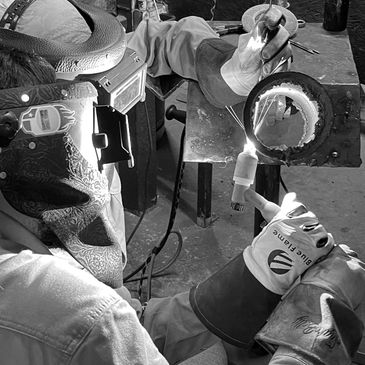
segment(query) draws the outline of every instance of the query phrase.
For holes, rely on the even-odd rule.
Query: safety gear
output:
[[[266,289],[252,274],[245,264],[241,253],[236,257],[220,270],[204,281],[193,287],[190,291],[190,303],[196,315],[205,326],[213,333],[225,341],[238,347],[249,348],[254,344],[254,337],[266,322],[267,319],[282,297]]]
[[[122,285],[122,273],[126,261],[123,251],[124,236],[118,236],[114,227],[115,222],[111,221],[109,209],[110,196],[107,177],[98,171],[96,153],[92,143],[93,125],[93,104],[96,100],[97,92],[91,83],[60,83],[4,90],[0,91],[0,110],[12,109],[22,126],[16,136],[7,147],[3,147],[0,156],[0,190],[9,206],[0,206],[11,216],[14,209],[22,214],[19,220],[24,223],[22,218],[36,219],[41,227],[38,237],[46,244],[64,246],[72,256],[101,281],[113,287]]]
[[[203,40],[199,45],[196,51],[196,60],[195,64],[197,77],[201,90],[209,102],[216,107],[223,108],[226,106],[242,103],[251,90],[257,83],[262,78],[268,75],[275,69],[275,72],[287,69],[289,63],[285,61],[291,58],[291,48],[288,42],[289,38],[289,34],[286,29],[278,25],[276,29],[272,32],[267,32],[266,25],[279,21],[281,15],[278,9],[273,9],[261,21],[258,28],[249,33],[240,35],[238,47],[222,39],[210,38]],[[265,43],[259,44],[259,40],[264,34],[268,34],[270,41]]]
[[[244,259],[248,268],[257,279],[269,290],[280,295],[284,294],[299,277],[302,274],[319,259],[328,254],[334,245],[333,236],[325,230],[314,213],[307,210],[303,204],[297,201],[295,193],[287,193],[284,198],[280,210],[262,231],[244,251]]]
[[[60,78],[72,80],[79,74],[90,74],[103,72],[117,65],[123,58],[126,48],[126,35],[123,27],[116,17],[102,10],[79,1],[71,0],[54,2],[49,0],[36,1],[29,6],[19,20],[15,30],[0,29],[1,44],[6,47],[12,47],[29,53],[34,52],[43,57],[55,68],[56,72],[60,74]],[[58,13],[63,15],[59,17],[53,15]]]
[[[354,252],[348,246],[340,245],[334,247],[328,256],[310,268],[303,276],[301,281],[287,293],[262,330],[258,333],[257,338],[266,347],[274,351],[277,346],[285,346],[289,352],[295,352],[297,357],[302,354],[304,358],[313,360],[309,364],[318,363],[329,365],[349,365],[362,339],[363,325],[361,320],[356,313],[365,296],[364,286],[365,282],[365,264],[359,260]],[[282,349],[281,354],[286,353]]]
[[[301,284],[310,285],[315,285],[327,288],[333,293],[337,295],[345,304],[354,310],[357,310],[365,295],[365,290],[359,290],[359,283],[365,282],[365,264],[359,259],[357,254],[347,245],[341,244],[334,247],[334,248],[327,258],[319,262],[304,274],[301,280]]]
[[[45,243],[65,247],[78,261],[101,281],[113,287],[122,285],[123,271],[126,261],[123,206],[121,200],[119,177],[113,164],[104,166],[105,175],[100,173],[95,149],[92,143],[92,137],[98,137],[93,128],[93,105],[97,100],[96,90],[91,85],[87,87],[73,84],[66,84],[57,88],[49,85],[31,90],[28,103],[21,100],[21,89],[14,99],[2,98],[3,104],[0,109],[29,107],[28,118],[21,131],[1,156],[0,166],[5,176],[0,187],[4,196],[1,208],[28,227]],[[117,69],[122,81],[116,76],[107,86],[109,92],[115,91],[117,82],[126,82],[131,75],[130,60],[133,64],[142,63],[135,53],[126,48],[126,37],[123,27],[116,18],[97,8],[71,0],[61,0],[56,3],[48,0],[33,1],[18,20],[15,30],[0,29],[2,45],[25,51],[37,52],[53,65],[61,79],[73,79],[78,75]],[[144,77],[141,77],[140,96],[132,94],[134,105],[144,96]],[[10,2],[3,0],[0,4],[0,14]],[[87,100],[82,107],[83,100],[78,100],[78,91]],[[117,68],[125,65],[127,69],[125,74]],[[126,95],[118,89],[120,99]],[[17,109],[17,117],[25,110]],[[107,148],[101,151],[101,161]],[[104,88],[98,88],[101,94]],[[127,55],[133,53],[133,58]],[[98,74],[101,79],[105,76]],[[120,129],[119,123],[115,128]]]
[[[237,48],[230,59],[221,67],[221,75],[225,81],[236,94],[243,96],[247,96],[257,82],[264,78],[274,71],[287,70],[288,66],[287,60],[291,59],[291,49],[288,43],[290,35],[284,27],[279,24],[282,14],[277,8],[272,8],[259,20],[257,26],[249,33],[240,35]],[[283,63],[280,68],[279,63]]]

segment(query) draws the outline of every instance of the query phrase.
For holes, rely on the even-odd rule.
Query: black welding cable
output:
[[[129,282],[129,279],[136,275],[140,271],[143,269],[147,261],[150,262],[150,256],[153,252],[157,254],[161,251],[165,244],[171,232],[173,226],[177,208],[179,201],[180,190],[182,182],[183,172],[184,168],[183,155],[183,144],[185,136],[185,126],[181,134],[180,147],[180,151],[177,169],[175,181],[174,191],[172,200],[172,204],[168,226],[167,230],[164,236],[158,245],[154,247],[151,253],[148,257],[143,264],[142,264],[130,274],[126,276],[124,282]],[[173,262],[170,262],[162,268],[158,270],[158,274],[164,270],[172,264],[176,259],[181,250],[181,245],[182,239],[181,235],[178,231],[177,234],[179,238],[179,244],[176,253],[173,258]]]
[[[158,254],[152,253],[152,257],[150,262],[149,265],[148,275],[146,277],[142,277],[147,279],[147,300],[151,299],[152,293],[151,295],[152,289],[151,291],[152,283],[152,278],[156,278],[157,277],[162,276],[162,272],[166,271],[177,259],[181,252],[183,244],[183,239],[181,233],[177,231],[171,231],[170,234],[176,234],[177,236],[178,242],[178,246],[173,257],[169,260],[167,264],[155,271],[153,271],[154,267],[155,259],[157,255]]]
[[[211,16],[210,21],[213,21],[215,16],[215,12],[217,4],[217,0],[212,0],[212,5],[210,9],[210,12]]]
[[[149,265],[149,268],[147,278],[147,286],[146,301],[148,301],[151,299],[152,295],[152,283],[153,271],[155,260],[157,255],[156,253],[152,253],[151,258]]]
[[[286,194],[287,193],[290,191],[287,189],[287,187],[282,178],[281,173],[280,175],[280,182]]]
[[[150,263],[151,255],[156,255],[162,250],[166,243],[169,236],[172,232],[172,228],[174,224],[177,209],[179,202],[180,193],[182,182],[184,168],[185,164],[183,161],[183,157],[185,133],[185,127],[184,127],[181,134],[180,143],[180,149],[176,175],[173,195],[171,208],[170,215],[166,232],[164,236],[161,240],[159,244],[155,246],[143,264],[138,267],[131,273],[126,276],[124,280],[125,283],[132,281],[133,280],[129,280],[139,272],[144,269],[146,263]],[[152,273],[151,277],[160,273],[165,270],[173,264],[176,260],[181,251],[182,243],[182,237],[180,232],[174,232],[178,237],[178,246],[175,254],[171,260],[162,268],[158,269],[157,273]]]
[[[155,278],[161,277],[166,275],[167,274],[162,272],[166,271],[175,262],[181,252],[183,244],[183,241],[181,233],[177,231],[171,231],[170,234],[175,234],[177,237],[177,243],[178,247],[176,249],[174,254],[164,266],[152,272],[152,277]],[[128,279],[128,283],[132,282],[139,281],[142,279],[148,279],[148,275],[145,275],[138,278],[130,279]]]
[[[146,102],[144,102],[144,107],[147,124],[148,135],[149,147],[149,151],[147,159],[145,172],[144,193],[144,201],[142,214],[140,216],[134,228],[130,234],[126,242],[126,247],[130,244],[132,239],[137,231],[143,220],[147,209],[147,202],[146,202],[148,191],[148,181],[147,176],[149,171],[152,151],[153,141],[151,128],[150,121],[146,104]]]

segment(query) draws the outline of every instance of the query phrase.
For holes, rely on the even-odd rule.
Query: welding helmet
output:
[[[99,280],[113,287],[122,285],[122,272],[125,262],[122,244],[124,238],[117,235],[115,225],[123,223],[110,220],[110,195],[107,176],[101,172],[104,164],[110,164],[125,159],[134,164],[128,136],[128,121],[126,113],[139,101],[143,99],[146,65],[133,51],[126,48],[124,29],[115,17],[96,8],[70,1],[75,6],[87,22],[92,32],[90,37],[84,42],[72,45],[55,42],[20,33],[10,29],[0,29],[0,41],[2,45],[28,52],[32,51],[45,58],[53,66],[60,77],[72,81],[62,81],[51,84],[0,90],[0,189],[8,209],[14,209],[18,215],[29,220],[28,227],[36,224],[38,237],[45,243],[56,241]]]

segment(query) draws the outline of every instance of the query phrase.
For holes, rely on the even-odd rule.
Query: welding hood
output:
[[[110,199],[108,173],[102,174],[103,165],[128,160],[129,167],[133,167],[133,156],[130,143],[127,112],[136,104],[145,99],[146,64],[134,51],[126,47],[126,35],[123,27],[115,17],[99,9],[69,0],[77,9],[89,26],[92,35],[84,42],[79,44],[68,44],[42,39],[12,30],[11,23],[7,29],[0,29],[0,43],[5,46],[41,56],[55,68],[58,80],[54,83],[0,90],[0,190],[7,202],[14,209],[28,218],[36,221],[40,228],[38,236],[45,244],[61,243],[71,255],[101,281],[113,287],[121,286],[125,259],[122,242],[124,238],[119,236],[112,223],[108,206]]]
[[[128,127],[128,120],[126,114],[134,105],[145,98],[146,65],[136,52],[128,48],[126,44],[126,34],[123,26],[114,16],[95,7],[72,0],[68,0],[78,11],[88,25],[91,31],[91,35],[86,41],[76,44],[65,43],[39,38],[22,33],[16,32],[13,19],[18,15],[19,8],[10,6],[3,18],[4,25],[8,28],[0,28],[0,43],[6,47],[13,48],[30,53],[35,53],[44,58],[54,67],[58,80],[70,80],[70,87],[75,91],[75,82],[90,82],[95,88],[97,96],[92,105],[95,109],[94,119],[96,115],[98,122],[95,127],[93,136],[95,147],[101,150],[99,161],[100,165],[107,163],[128,159],[133,167],[133,156],[130,149]],[[39,94],[30,90],[26,92],[20,88],[17,96],[12,101],[19,100],[19,104],[12,107],[18,110],[24,108],[25,104],[20,95],[28,95],[35,106],[42,104],[55,104],[65,105],[65,96],[58,90],[68,90],[67,83],[63,83],[62,88],[54,84],[53,91],[47,96],[44,92],[39,100],[31,96]],[[9,114],[4,118],[4,114],[9,113],[9,107],[5,104],[0,109],[0,117],[8,126]],[[8,137],[1,136],[1,143],[9,143]],[[35,90],[42,90],[43,86],[35,86]],[[24,125],[19,127],[24,131]],[[117,139],[120,134],[120,143]],[[43,110],[48,110],[44,105]],[[39,119],[39,123],[45,122]],[[50,113],[47,118],[51,117]]]

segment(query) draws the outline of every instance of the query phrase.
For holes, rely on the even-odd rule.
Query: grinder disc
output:
[[[243,28],[246,32],[250,32],[253,28],[257,20],[263,12],[264,13],[268,8],[269,4],[263,4],[255,6],[248,9],[243,15],[241,20]],[[271,6],[277,8],[283,13],[283,19],[282,24],[286,29],[290,35],[291,39],[295,36],[298,29],[298,22],[296,16],[292,12],[281,6],[275,5]]]

